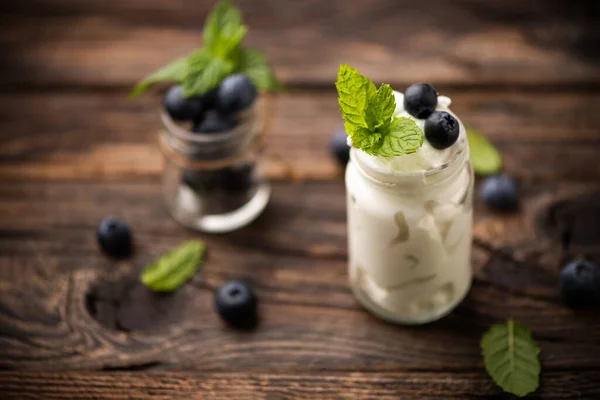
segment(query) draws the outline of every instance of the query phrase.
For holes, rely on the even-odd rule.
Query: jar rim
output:
[[[364,162],[359,155],[360,150],[352,147],[350,153],[350,157],[360,173],[366,178],[379,186],[390,188],[399,188],[405,186],[425,186],[442,181],[451,176],[463,166],[467,162],[469,155],[469,150],[464,127],[461,123],[461,131],[454,151],[448,159],[443,164],[433,166],[427,169],[407,172],[401,171],[381,172],[371,167]]]
[[[255,112],[256,105],[238,115],[242,123],[236,125],[235,127],[227,131],[216,133],[196,133],[184,128],[173,120],[165,110],[161,110],[160,116],[163,123],[168,132],[180,140],[195,145],[207,145],[220,143],[229,141],[248,132],[246,125],[253,122],[253,118],[252,117]]]

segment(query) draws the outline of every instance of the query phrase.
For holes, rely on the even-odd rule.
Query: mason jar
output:
[[[422,324],[439,319],[456,307],[466,295],[472,282],[472,269],[470,258],[472,235],[472,202],[474,181],[464,127],[461,123],[459,139],[447,152],[443,163],[437,166],[408,172],[395,172],[375,168],[372,158],[360,150],[351,148],[351,158],[346,171],[350,283],[356,299],[371,313],[390,322],[405,324]]]
[[[236,116],[237,123],[235,127],[228,131],[216,133],[196,133],[177,123],[164,111],[161,116],[164,127],[160,134],[159,140],[165,161],[163,177],[164,198],[169,211],[176,220],[187,227],[209,233],[223,233],[232,231],[248,224],[256,218],[267,205],[270,195],[270,186],[263,175],[261,167],[261,156],[264,142],[263,138],[271,115],[272,99],[264,95],[252,107]]]

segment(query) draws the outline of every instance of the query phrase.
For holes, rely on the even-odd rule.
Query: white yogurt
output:
[[[416,153],[399,157],[375,157],[353,148],[346,173],[348,220],[350,282],[357,299],[371,312],[391,322],[414,324],[424,323],[438,319],[452,310],[466,296],[472,280],[470,257],[472,234],[472,201],[473,179],[468,157],[468,150],[464,128],[461,123],[459,139],[452,147],[438,151],[426,141]],[[395,92],[397,106],[395,115],[412,118],[423,130],[424,120],[415,119],[403,110],[403,94]],[[441,95],[438,99],[438,110],[449,111],[450,99]]]

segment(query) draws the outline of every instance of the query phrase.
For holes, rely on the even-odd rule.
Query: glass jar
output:
[[[471,264],[473,175],[464,129],[461,124],[461,134],[447,161],[439,167],[413,172],[387,172],[374,168],[367,160],[368,156],[362,151],[352,148],[350,161],[346,171],[350,283],[356,298],[370,312],[390,322],[406,324],[423,324],[443,317],[459,304],[466,295],[472,282],[472,268]]]
[[[267,205],[270,195],[270,186],[261,173],[260,162],[267,122],[270,118],[272,99],[265,95],[251,108],[236,116],[238,122],[234,128],[226,132],[212,133],[194,133],[173,121],[167,113],[163,112],[161,116],[164,127],[159,139],[165,161],[163,177],[164,198],[169,211],[178,222],[190,228],[209,233],[223,233],[232,231],[246,225],[256,218]]]

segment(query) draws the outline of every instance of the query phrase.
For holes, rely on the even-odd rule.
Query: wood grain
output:
[[[161,196],[161,156],[156,145],[158,90],[131,103],[125,93],[140,77],[200,44],[201,22],[213,2],[206,0],[28,0],[0,2],[0,88],[0,308],[0,371],[0,399],[105,399],[248,398],[505,399],[484,371],[477,342],[489,325],[513,317],[529,327],[542,350],[542,385],[532,399],[600,398],[600,324],[596,310],[574,310],[564,306],[557,289],[559,265],[578,256],[600,261],[600,163],[600,115],[596,109],[600,100],[599,3],[595,1],[443,0],[390,0],[324,1],[237,0],[251,28],[247,43],[263,49],[290,90],[280,96],[266,156],[267,175],[275,181],[272,201],[263,215],[250,226],[228,235],[206,236],[183,229],[167,215]],[[340,170],[327,153],[329,134],[340,122],[332,81],[340,62],[349,63],[378,82],[385,81],[400,90],[414,81],[430,81],[453,99],[453,109],[465,123],[485,133],[503,153],[505,170],[520,180],[521,210],[517,214],[497,215],[475,201],[473,264],[476,278],[468,298],[448,317],[424,327],[391,326],[371,316],[358,306],[348,287],[344,188]],[[208,242],[209,252],[203,271],[173,295],[156,296],[140,285],[136,275],[144,265],[186,239],[199,237]],[[230,278],[246,279],[259,295],[261,322],[255,331],[238,332],[228,329],[213,311],[212,294],[217,285]],[[130,261],[116,263],[101,256],[93,234],[98,220],[110,214],[123,216],[133,228],[136,252]]]
[[[0,95],[0,179],[121,181],[156,178],[162,171],[162,158],[157,143],[157,132],[160,126],[158,111],[160,99],[155,96],[142,97],[132,103],[123,93],[42,92]],[[596,161],[600,150],[600,114],[595,111],[600,98],[596,93],[485,91],[451,91],[445,93],[453,98],[453,109],[464,122],[486,134],[503,153],[506,170],[515,175],[529,178],[595,180],[600,176],[600,164]],[[340,174],[340,170],[329,154],[328,143],[331,133],[341,121],[334,91],[319,92],[295,91],[278,97],[266,157],[266,172],[272,178],[331,179]]]
[[[340,63],[349,63],[377,81],[399,84],[427,81],[440,85],[557,85],[561,86],[597,84],[600,77],[597,25],[600,19],[597,5],[593,0],[573,2],[540,0],[525,2],[517,0],[492,1],[464,0],[459,2],[410,0],[400,3],[394,0],[322,1],[283,2],[276,0],[239,0],[239,4],[251,29],[246,42],[265,51],[281,78],[290,86],[315,85],[330,87]],[[186,54],[200,43],[201,23],[214,1],[140,1],[98,0],[82,2],[77,0],[31,0],[16,2],[4,1],[0,49],[5,56],[0,71],[0,85],[7,87],[40,85],[55,87],[63,85],[104,87],[109,86],[127,87],[166,62]]]
[[[227,399],[315,399],[363,399],[473,399],[478,398],[495,399],[505,398],[484,373],[468,372],[458,372],[441,375],[432,373],[416,371],[412,372],[345,373],[331,372],[326,374],[314,372],[285,373],[277,372],[248,374],[238,373],[130,373],[40,372],[0,372],[0,392],[6,400],[94,399],[121,400]],[[592,399],[600,395],[597,384],[599,372],[594,369],[567,376],[561,372],[552,372],[545,374],[546,382],[535,395],[527,398],[562,399]]]
[[[477,206],[473,260],[477,277],[468,299],[447,318],[425,327],[406,328],[389,325],[369,316],[355,302],[347,285],[344,192],[342,181],[332,182],[276,183],[272,203],[263,216],[251,226],[226,236],[203,236],[209,246],[209,257],[200,279],[195,280],[173,298],[120,305],[122,297],[94,295],[95,318],[90,314],[89,293],[95,285],[132,279],[143,265],[183,240],[198,236],[179,227],[164,211],[159,186],[151,183],[22,183],[0,187],[0,233],[0,344],[0,366],[5,368],[52,369],[154,367],[181,370],[237,372],[315,368],[329,370],[458,372],[482,369],[478,346],[481,333],[492,323],[512,317],[529,326],[541,347],[544,371],[595,369],[600,361],[597,343],[600,337],[600,326],[592,311],[572,311],[562,304],[557,288],[557,273],[561,255],[548,261],[544,249],[549,243],[560,248],[560,243],[538,240],[532,227],[539,212],[536,206],[554,190],[546,185],[530,185],[524,194],[523,213],[510,218],[492,214]],[[245,278],[256,290],[261,300],[261,324],[255,332],[237,333],[222,326],[212,308],[211,290],[231,277]],[[122,214],[134,229],[137,253],[130,263],[115,264],[103,258],[95,247],[94,226],[101,217],[111,214]],[[589,184],[562,184],[565,197],[590,192]],[[509,243],[516,254],[505,254],[501,248]]]

